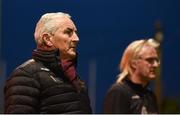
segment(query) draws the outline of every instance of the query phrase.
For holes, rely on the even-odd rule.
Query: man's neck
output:
[[[141,76],[131,75],[129,79],[132,81],[130,82],[134,82],[133,83],[142,85],[144,88],[148,83],[148,82],[144,80],[143,80],[139,77]]]

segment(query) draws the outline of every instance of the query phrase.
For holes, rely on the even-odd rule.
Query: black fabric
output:
[[[157,101],[155,96],[153,92],[147,87],[142,87],[141,85],[132,83],[130,80],[126,79],[125,80],[122,84],[118,83],[113,84],[112,86],[108,91],[104,101],[103,113],[124,113],[128,114],[135,113],[139,114],[142,113],[149,113],[153,114],[158,113]]]
[[[64,75],[62,71],[61,72],[60,62],[58,61],[59,55],[57,51],[46,52],[39,50],[35,50],[33,53],[33,59],[31,59],[21,65],[14,70],[10,76],[10,77],[6,82],[4,90],[5,96],[5,111],[4,113],[35,113],[92,113],[92,112],[86,86],[84,85],[86,84],[81,84],[81,88],[80,91],[77,91]],[[80,79],[78,80],[82,82]]]

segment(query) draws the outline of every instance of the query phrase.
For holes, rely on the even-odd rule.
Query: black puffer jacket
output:
[[[136,84],[127,79],[126,78],[122,84],[117,83],[113,84],[111,88],[108,91],[104,101],[104,113],[113,114],[113,113],[118,114],[122,113],[125,114],[156,114],[158,113],[158,109],[157,102],[155,95],[148,87],[142,87],[142,85],[138,84]]]
[[[87,92],[87,90],[84,84],[82,82],[80,92],[77,92],[77,91],[66,78],[63,74],[58,63],[59,62],[57,58],[57,52],[48,52],[38,51],[34,51],[33,59],[28,60],[28,61],[16,68],[10,76],[10,77],[7,81],[5,87],[5,113],[91,113],[92,111],[91,110],[89,98]]]

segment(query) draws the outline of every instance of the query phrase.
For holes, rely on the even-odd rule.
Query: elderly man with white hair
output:
[[[77,57],[77,52],[76,50],[79,39],[77,35],[77,29],[75,25],[71,19],[71,15],[61,12],[55,13],[47,13],[43,15],[37,23],[34,35],[37,47],[32,54],[32,58],[19,66],[13,71],[9,78],[6,82],[5,87],[5,113],[42,113],[42,114],[51,113],[69,114],[76,113],[76,114],[83,113],[92,113],[87,88],[84,83],[80,78],[76,71]]]

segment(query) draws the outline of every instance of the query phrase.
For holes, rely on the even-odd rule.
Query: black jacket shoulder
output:
[[[48,68],[45,66],[40,62],[33,59],[27,61],[15,69],[10,76],[10,77],[6,82],[4,90],[5,98],[5,113],[59,113],[91,113],[90,101],[89,100],[88,96],[87,91],[81,91],[79,94],[72,85],[71,83],[63,79],[63,74],[57,74],[53,72]]]
[[[128,93],[125,89],[123,85],[124,84],[120,84],[116,83],[115,84],[114,83],[108,91],[105,97],[104,104],[103,112],[106,113],[128,113],[130,112],[129,107],[130,102],[129,101],[129,97]]]
[[[39,66],[38,64],[33,61],[35,60],[28,60],[28,61],[16,68],[12,73],[8,79],[5,84],[4,92],[5,94],[5,114],[6,112],[15,113],[25,113],[23,112],[35,113],[37,110],[34,108],[39,108],[37,106],[39,102],[38,102],[37,98],[38,99],[40,92],[40,85],[37,79],[35,79],[34,75],[38,70]]]

